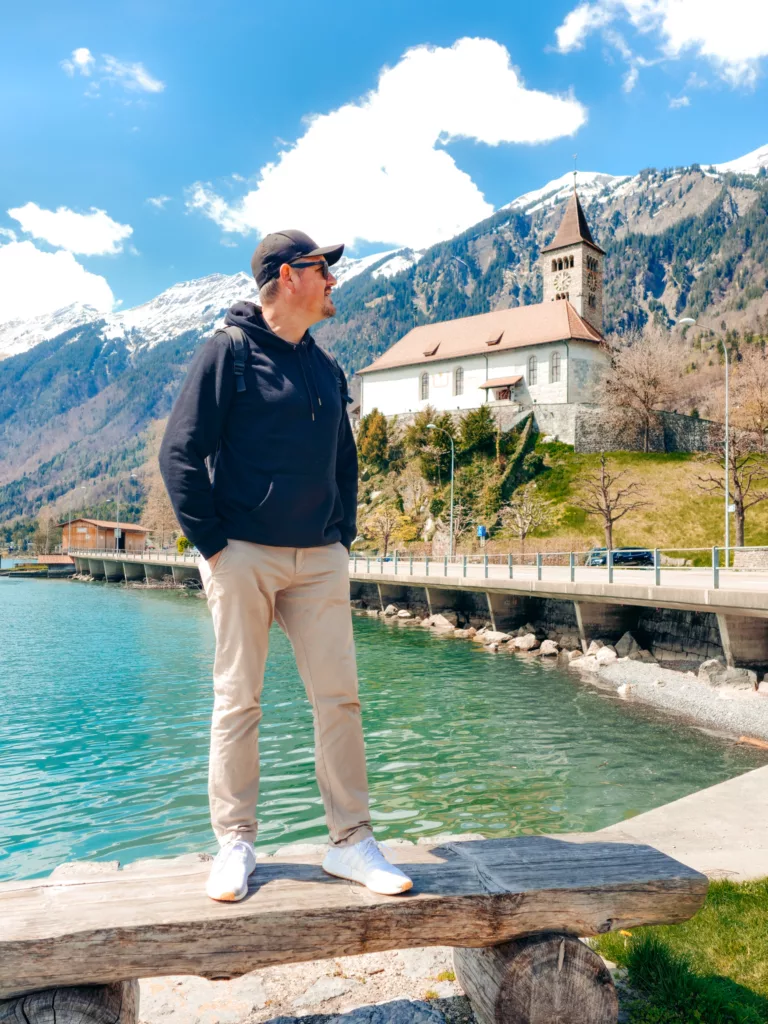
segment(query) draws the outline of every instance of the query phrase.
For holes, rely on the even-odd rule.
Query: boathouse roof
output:
[[[72,518],[71,523],[74,524],[79,522],[88,523],[102,528],[113,529],[119,528],[124,531],[131,532],[150,533],[151,530],[138,524],[128,523],[124,521],[119,522],[115,521],[106,521],[83,517]],[[67,519],[57,525],[60,527],[68,527],[71,520]]]

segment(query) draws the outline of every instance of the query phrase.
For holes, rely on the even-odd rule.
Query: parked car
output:
[[[639,567],[654,567],[654,556],[652,551],[648,549],[622,547],[612,550],[612,559],[614,567],[623,567],[630,566]],[[607,562],[607,548],[594,548],[588,553],[585,565],[590,566],[605,566]]]

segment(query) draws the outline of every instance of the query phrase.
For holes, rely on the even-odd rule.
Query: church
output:
[[[466,411],[488,403],[503,429],[507,429],[533,411],[540,432],[574,444],[575,424],[579,408],[595,402],[595,385],[610,358],[603,337],[603,249],[594,241],[575,188],[553,241],[541,251],[544,302],[416,327],[361,372],[360,415],[364,415],[376,408],[387,416],[412,414],[429,405],[440,411]]]

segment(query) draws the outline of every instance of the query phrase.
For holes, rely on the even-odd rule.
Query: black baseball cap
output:
[[[305,257],[323,256],[329,265],[335,264],[343,254],[344,244],[338,244],[319,248],[315,241],[303,232],[296,230],[285,230],[266,235],[258,245],[251,260],[251,267],[253,275],[259,288],[263,287],[268,281],[278,277],[281,265]]]

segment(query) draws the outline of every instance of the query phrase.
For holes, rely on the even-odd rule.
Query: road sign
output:
[[[113,532],[115,537],[119,539],[122,535],[122,530],[118,528],[114,528]]]
[[[484,525],[477,525],[477,534],[478,538],[483,539],[487,537],[487,527]]]
[[[733,513],[737,510],[735,504],[729,504],[728,507],[728,511],[729,513]]]

